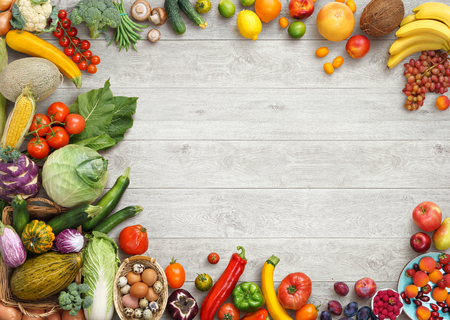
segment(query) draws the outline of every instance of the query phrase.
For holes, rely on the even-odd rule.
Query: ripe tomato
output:
[[[86,50],[83,54],[84,57],[88,60],[90,60],[92,56],[92,52],[90,50]]]
[[[70,41],[68,37],[67,36],[63,36],[59,38],[59,42],[60,46],[65,47],[67,47],[69,45]]]
[[[50,149],[49,145],[48,144],[43,138],[39,138],[35,137],[30,140],[27,145],[27,150],[31,157],[38,159],[42,159],[48,156]]]
[[[48,107],[47,114],[49,117],[53,116],[53,120],[56,121],[63,123],[69,113],[69,109],[66,104],[65,104],[61,102],[56,102],[52,104]]]
[[[67,31],[67,35],[70,37],[76,37],[77,33],[77,28],[75,27],[70,27]]]
[[[85,71],[87,68],[87,62],[83,60],[83,62],[82,60],[79,64],[78,62],[78,67],[81,71]]]
[[[90,42],[87,40],[83,40],[81,43],[81,49],[84,50],[88,50],[90,47]]]
[[[165,272],[169,286],[174,289],[178,289],[178,288],[182,287],[185,281],[185,271],[182,265],[176,262],[176,261],[173,257],[172,260],[170,264],[166,267]]]
[[[317,319],[318,313],[318,306],[317,308],[312,304],[306,304],[295,313],[295,316],[296,320],[313,320]]]
[[[97,72],[97,68],[94,64],[90,64],[87,68],[87,71],[91,74],[95,74]]]
[[[239,320],[240,316],[240,310],[235,307],[233,303],[225,303],[219,308],[218,312],[218,316],[219,320]]]
[[[81,55],[78,51],[77,53],[75,53],[72,57],[73,62],[78,63],[81,61]]]
[[[218,254],[214,252],[208,255],[208,262],[212,264],[217,264],[219,262],[220,258]]]
[[[64,10],[59,10],[58,14],[58,18],[61,19],[63,19],[67,17],[67,12]]]
[[[285,277],[281,283],[278,289],[278,298],[280,302],[285,309],[289,309],[298,310],[303,307],[306,303],[311,294],[311,281],[309,277],[303,273],[299,272],[295,273],[292,273]]]
[[[78,45],[79,45],[81,41],[78,37],[75,37],[73,38],[72,39],[73,46],[74,45],[78,47]]]
[[[96,55],[94,55],[93,57],[92,55],[91,62],[93,65],[97,65],[101,62],[100,58]]]
[[[60,20],[60,23],[64,29],[68,29],[71,25],[71,21],[67,18],[64,18]]]
[[[61,29],[63,28],[57,27],[55,31],[53,31],[53,36],[56,38],[60,38],[64,35],[64,31]]]
[[[42,136],[43,136],[48,132],[50,131],[50,127],[44,127],[42,126],[49,125],[51,122],[48,116],[43,114],[37,114],[33,117],[31,126],[29,131],[32,132],[38,129],[37,134],[37,135]],[[36,135],[36,133],[33,133],[33,136],[37,136]]]
[[[135,225],[124,228],[121,232],[119,236],[119,246],[126,254],[131,255],[140,255],[146,252],[148,248],[148,240],[147,233],[146,229],[139,225]]]
[[[75,48],[71,45],[67,45],[69,46],[65,47],[64,52],[67,56],[71,57],[74,53],[75,52]]]
[[[85,120],[81,115],[77,114],[70,114],[65,118],[66,123],[65,127],[66,131],[70,134],[78,134],[82,132],[84,130],[85,126]]]
[[[61,127],[57,126],[53,127],[52,126],[53,133],[50,131],[47,135],[47,142],[52,148],[57,149],[61,148],[65,146],[69,143],[69,135],[65,129]]]

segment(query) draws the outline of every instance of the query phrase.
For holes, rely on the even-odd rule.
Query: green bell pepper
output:
[[[239,285],[235,287],[233,291],[234,303],[235,307],[241,310],[248,312],[253,312],[258,310],[264,305],[265,301],[264,297],[258,285],[252,282],[244,282]]]

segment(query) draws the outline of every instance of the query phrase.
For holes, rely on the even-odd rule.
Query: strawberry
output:
[[[439,256],[439,261],[442,265],[446,265],[450,263],[450,255],[446,253],[441,253]]]
[[[422,287],[422,290],[423,294],[427,294],[431,292],[431,287],[428,283],[426,286]]]
[[[409,278],[412,278],[415,274],[416,271],[413,269],[407,269],[405,272],[405,276]]]
[[[442,264],[440,262],[436,262],[436,269],[441,269],[442,268]]]
[[[446,288],[445,282],[443,279],[437,282],[438,287],[443,289]]]
[[[445,265],[443,267],[443,271],[446,273],[450,273],[450,264]]]

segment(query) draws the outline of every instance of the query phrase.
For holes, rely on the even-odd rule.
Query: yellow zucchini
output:
[[[81,88],[82,82],[81,73],[77,65],[59,49],[48,42],[27,31],[23,31],[20,33],[16,30],[10,30],[6,36],[6,44],[12,49],[32,56],[46,59],[54,63],[62,73],[70,79],[75,84],[77,88]]]

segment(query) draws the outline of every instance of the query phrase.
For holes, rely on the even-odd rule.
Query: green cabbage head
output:
[[[101,195],[107,182],[108,174],[107,167],[108,161],[103,158],[99,153],[87,147],[76,145],[68,145],[51,154],[46,161],[43,168],[42,177],[43,186],[50,198],[59,205],[70,208],[85,204],[90,204]]]

